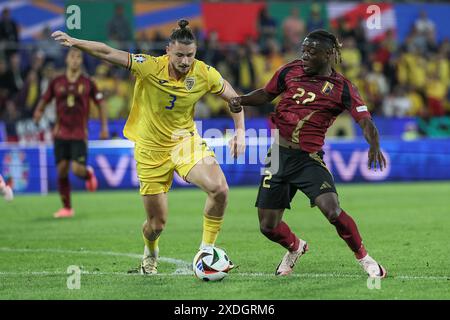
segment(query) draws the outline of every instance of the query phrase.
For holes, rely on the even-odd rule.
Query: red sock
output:
[[[363,258],[367,253],[362,242],[362,240],[357,227],[353,219],[342,210],[336,220],[332,223],[336,228],[339,235],[347,244],[350,248],[355,254],[356,258],[359,259]]]
[[[291,231],[289,227],[285,222],[281,221],[275,228],[263,233],[270,240],[278,243],[282,246],[290,251],[298,250],[299,246],[299,240],[297,236]]]
[[[58,188],[60,195],[62,201],[65,208],[70,209],[71,207],[71,189],[70,182],[68,177],[64,178],[59,178],[58,181]]]

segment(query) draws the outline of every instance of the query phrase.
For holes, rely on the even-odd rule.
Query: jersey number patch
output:
[[[272,174],[269,170],[265,170],[265,172],[264,172],[267,176],[264,177],[263,182],[263,187],[266,188],[270,188],[270,184],[268,183],[270,179],[271,179],[273,175]]]
[[[173,95],[169,95],[172,99],[170,102],[169,100],[170,106],[166,106],[164,107],[168,110],[172,110],[174,108],[174,104],[177,98],[177,96]]]
[[[296,102],[298,104],[302,103],[304,105],[315,100],[316,96],[316,94],[312,92],[306,92],[304,88],[298,87],[300,88],[297,88],[298,93],[294,94],[292,97]],[[305,94],[306,93],[308,97],[302,101],[300,101],[300,97],[301,99]]]

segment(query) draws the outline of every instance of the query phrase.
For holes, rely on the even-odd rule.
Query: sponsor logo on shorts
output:
[[[331,189],[332,187],[328,182],[324,181],[320,188],[320,190],[327,189]]]

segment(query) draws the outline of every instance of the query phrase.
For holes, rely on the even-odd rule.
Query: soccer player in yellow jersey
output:
[[[133,104],[124,131],[126,137],[135,142],[135,157],[140,185],[140,189],[148,219],[143,225],[144,255],[139,271],[144,274],[157,274],[158,242],[168,217],[168,204],[167,193],[172,183],[174,171],[187,181],[199,187],[208,194],[204,210],[202,248],[214,245],[223,220],[224,212],[227,204],[228,186],[224,175],[213,154],[198,134],[193,119],[195,103],[205,94],[209,92],[215,94],[227,101],[238,96],[229,83],[223,79],[216,69],[195,58],[196,50],[196,40],[186,20],[180,20],[177,28],[173,30],[164,56],[156,57],[143,54],[133,54],[112,48],[102,43],[77,39],[71,37],[60,31],[54,32],[52,36],[64,46],[74,46],[96,57],[131,70],[136,77]],[[245,151],[244,114],[240,112],[232,115],[235,125],[236,133],[229,143],[232,155],[236,157]]]

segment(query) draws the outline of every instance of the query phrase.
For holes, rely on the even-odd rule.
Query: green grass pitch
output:
[[[346,245],[318,210],[309,208],[307,198],[299,193],[293,203],[293,209],[285,213],[285,219],[298,235],[309,242],[310,251],[299,260],[292,276],[280,278],[272,275],[285,250],[260,234],[254,203],[257,187],[231,188],[227,213],[217,244],[225,249],[238,268],[221,282],[205,282],[195,279],[188,268],[201,240],[202,216],[205,194],[198,189],[174,190],[169,193],[169,217],[166,229],[160,240],[160,276],[127,275],[127,270],[137,266],[143,251],[140,226],[144,220],[143,206],[137,191],[121,192],[73,193],[73,203],[76,213],[74,219],[56,220],[51,217],[60,205],[57,193],[46,196],[18,196],[11,204],[0,200],[0,299],[264,299],[450,299],[450,252],[449,248],[450,212],[450,182],[436,183],[410,183],[339,185],[340,201],[343,208],[356,220],[369,253],[387,268],[389,277],[381,281],[380,288],[368,289],[366,277]],[[69,290],[67,286],[68,267],[73,265],[81,267],[80,289]]]

